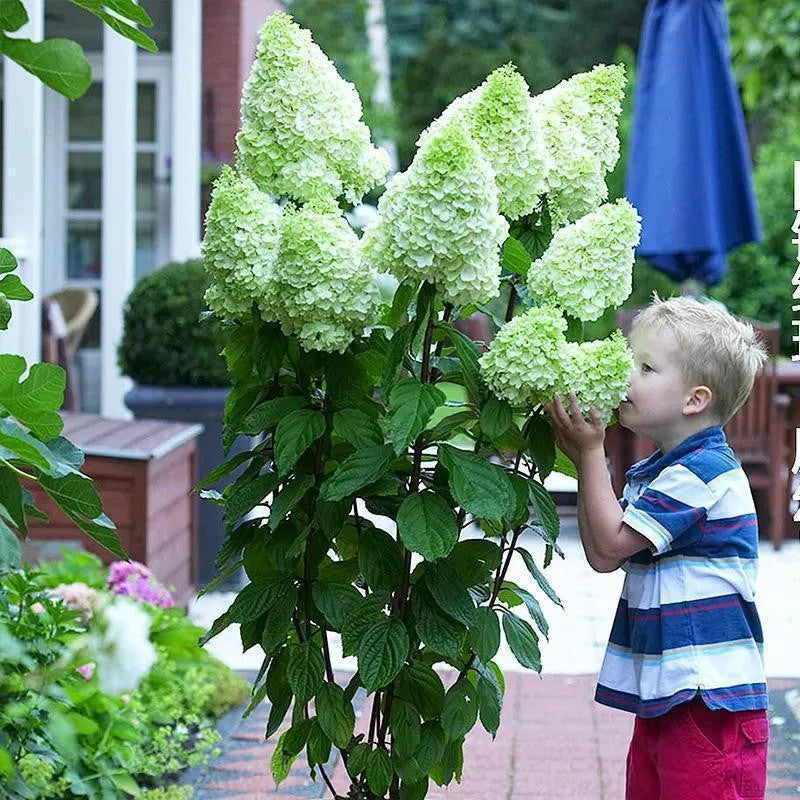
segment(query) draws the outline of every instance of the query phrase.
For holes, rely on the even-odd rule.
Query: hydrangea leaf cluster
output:
[[[332,200],[314,200],[299,208],[287,207],[282,218],[277,273],[272,292],[267,293],[268,302],[258,304],[265,319],[279,321],[285,333],[296,335],[305,350],[343,351],[357,334],[376,319],[380,296],[376,272],[363,263],[359,240]]]
[[[634,248],[638,244],[641,225],[637,211],[623,198],[611,204],[605,204],[571,224],[556,231],[550,245],[543,255],[531,265],[527,277],[528,287],[533,296],[546,303],[556,305],[572,316],[587,321],[598,319],[607,307],[620,305],[629,295],[632,289],[632,271],[634,260]]]
[[[205,296],[209,308],[220,316],[239,318],[249,314],[255,300],[266,302],[265,294],[270,293],[278,247],[281,209],[269,196],[260,191],[252,180],[242,176],[226,165],[215,183],[212,198],[206,217],[206,231],[202,248],[205,269],[212,282]]]
[[[476,142],[494,170],[499,195],[498,200],[500,212],[509,220],[514,220],[533,211],[540,195],[546,191],[549,168],[549,155],[545,146],[541,124],[534,114],[528,84],[510,63],[497,69],[476,89],[456,99],[420,137],[418,144],[421,146],[445,126],[453,123],[461,125]]]
[[[575,220],[597,207],[608,195],[604,174],[613,169],[619,157],[619,142],[617,134],[617,118],[621,112],[625,81],[624,65],[601,65],[590,71],[573,76],[532,99],[532,108],[542,128],[547,149],[551,160],[548,178],[548,200],[553,223],[559,226]]]
[[[517,406],[528,406],[549,401],[561,384],[562,364],[567,343],[565,336],[567,325],[562,313],[556,308],[544,306],[533,308],[515,317],[501,328],[495,337],[489,350],[480,358],[480,366],[484,380],[494,394]]]
[[[389,158],[385,151],[372,145],[368,128],[362,120],[361,102],[355,87],[340,77],[334,65],[312,40],[310,32],[297,25],[288,14],[278,12],[270,16],[260,32],[260,41],[253,66],[243,88],[240,131],[237,135],[237,164],[263,191],[302,202],[319,197],[343,197],[356,204],[366,192],[384,180],[389,170]]]
[[[588,413],[589,407],[594,405],[608,424],[612,410],[618,407],[627,390],[633,363],[632,353],[622,332],[618,330],[606,339],[581,343],[567,343],[563,365],[561,384],[565,396],[563,401],[568,405],[566,394],[571,391],[577,395],[578,405],[584,414]]]
[[[365,259],[378,271],[390,271],[400,279],[411,278],[435,283],[445,300],[457,306],[486,302],[499,294],[500,246],[508,234],[508,224],[498,210],[498,194],[492,168],[473,139],[455,121],[443,126],[421,146],[408,170],[393,177],[379,201],[379,220],[366,228],[362,242]]]

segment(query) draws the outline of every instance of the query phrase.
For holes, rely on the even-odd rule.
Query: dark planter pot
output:
[[[124,402],[136,418],[170,420],[191,423],[200,423],[205,427],[198,439],[198,481],[225,460],[222,444],[222,424],[225,401],[230,387],[165,387],[136,385],[125,395]],[[225,528],[221,508],[210,502],[199,499],[198,536],[196,557],[198,586],[205,586],[219,573],[214,564],[216,554],[225,537]],[[219,588],[228,590],[238,588],[242,582],[242,575],[240,571],[230,576]],[[251,441],[241,436],[231,449],[229,456],[253,446]],[[235,477],[235,473],[213,486],[220,491]]]

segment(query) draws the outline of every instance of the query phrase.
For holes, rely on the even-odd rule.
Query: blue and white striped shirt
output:
[[[693,434],[665,455],[658,451],[630,468],[621,501],[623,522],[651,541],[652,549],[638,552],[622,565],[626,575],[595,695],[599,703],[653,718],[700,693],[709,708],[736,711],[768,708],[763,658],[763,635],[754,600],[758,552],[758,528],[752,494],[746,476],[718,425]]]

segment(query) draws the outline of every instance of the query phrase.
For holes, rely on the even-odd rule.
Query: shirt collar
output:
[[[689,436],[665,454],[657,450],[645,459],[634,464],[626,473],[626,480],[630,483],[632,479],[649,479],[654,477],[662,471],[691,453],[703,449],[714,449],[727,446],[726,436],[721,426],[710,426]]]

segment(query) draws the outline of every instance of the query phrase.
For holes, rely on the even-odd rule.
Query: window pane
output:
[[[156,261],[155,221],[151,220],[139,220],[136,226],[136,243],[135,266],[135,273],[137,282],[142,277],[155,269]]]
[[[151,153],[138,153],[137,158],[136,195],[136,210],[139,212],[155,211],[155,154]]]
[[[155,115],[156,87],[154,83],[137,83],[137,140],[141,142],[155,142]]]
[[[67,235],[67,278],[72,279],[97,278],[101,277],[101,221],[72,220],[68,222]]]
[[[102,84],[94,81],[84,95],[68,104],[69,126],[69,141],[102,141]]]
[[[68,209],[102,210],[102,153],[84,153],[68,153]]]

